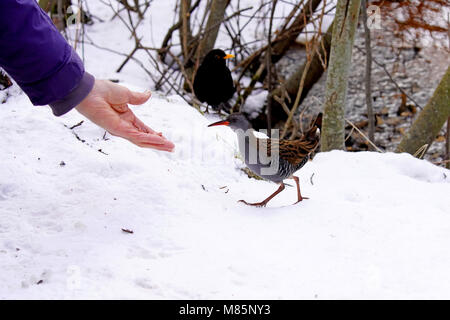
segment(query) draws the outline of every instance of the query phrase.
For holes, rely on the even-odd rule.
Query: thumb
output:
[[[150,90],[146,90],[144,93],[136,92],[130,90],[129,92],[128,90],[128,103],[134,105],[140,105],[144,103],[150,98],[151,94]]]

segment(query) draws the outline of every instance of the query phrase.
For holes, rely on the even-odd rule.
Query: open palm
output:
[[[132,91],[125,87],[103,80],[96,80],[94,87],[91,92],[76,108],[83,115],[113,135],[121,137],[141,147],[153,148],[159,150],[172,152],[174,148],[174,144],[165,138],[160,132],[156,132],[146,125],[139,119],[135,115],[128,106],[128,104],[137,105],[143,104],[149,99],[151,95],[150,91],[142,93]]]

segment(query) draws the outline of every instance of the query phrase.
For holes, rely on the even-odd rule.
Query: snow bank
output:
[[[311,198],[293,206],[296,196],[295,187],[288,188],[264,208],[251,208],[236,202],[240,199],[251,201],[261,200],[278,188],[275,184],[248,178],[239,168],[243,164],[236,156],[235,135],[227,128],[205,128],[213,119],[207,119],[175,97],[164,98],[156,94],[148,103],[133,110],[154,129],[162,131],[176,143],[176,153],[169,154],[138,148],[109,134],[103,139],[104,131],[87,121],[73,130],[67,128],[83,119],[74,111],[61,118],[54,118],[47,108],[31,106],[24,95],[14,96],[1,106],[0,151],[0,298],[353,298],[450,298],[450,252],[447,248],[450,238],[450,172],[405,154],[351,153],[338,152],[320,153],[299,172],[303,195]],[[123,232],[121,228],[131,230],[133,234]],[[73,132],[86,142],[78,141]]]
[[[350,153],[337,152],[321,153],[299,171],[303,195],[311,198],[293,206],[297,191],[289,186],[265,208],[253,208],[242,205],[236,200],[260,201],[277,189],[276,184],[250,179],[241,171],[234,134],[228,128],[206,128],[207,124],[218,119],[207,119],[176,97],[154,96],[149,103],[134,109],[138,116],[156,130],[162,131],[177,144],[175,153],[169,154],[139,148],[110,135],[87,121],[72,130],[68,128],[84,120],[75,111],[56,119],[46,107],[33,107],[15,87],[6,104],[0,106],[0,298],[138,298],[147,299],[186,298],[450,298],[450,253],[447,249],[450,237],[449,171],[404,154]],[[138,85],[140,90],[149,85],[149,77],[132,61],[120,74],[114,73],[125,57],[85,45],[86,68],[98,78],[112,78]],[[119,20],[109,21],[112,13],[99,2],[92,2],[93,11],[107,21],[86,28],[89,35],[97,45],[129,53],[135,44]],[[158,46],[171,23],[174,1],[156,1],[151,9],[152,17],[143,21],[142,28],[151,32],[149,46]],[[250,25],[246,32],[247,42],[259,35],[256,25]],[[219,46],[226,48],[223,32],[219,37]],[[251,5],[254,1],[246,1],[241,5]],[[146,57],[137,55],[144,62]]]

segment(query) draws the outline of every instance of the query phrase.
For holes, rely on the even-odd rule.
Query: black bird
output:
[[[227,54],[223,51],[219,49],[214,49],[206,55],[195,76],[193,86],[195,95],[201,102],[205,102],[216,110],[224,109],[229,112],[231,108],[228,101],[236,91],[230,71],[226,65],[225,60],[235,56],[231,54]]]
[[[233,113],[224,120],[210,124],[209,126],[225,125],[230,127],[238,136],[240,153],[244,156],[244,161],[248,168],[257,175],[261,177],[274,182],[280,184],[279,189],[263,201],[255,203],[249,203],[243,200],[239,200],[247,205],[256,206],[265,206],[268,202],[285,188],[283,181],[285,179],[292,178],[296,182],[298,199],[297,203],[307,198],[301,196],[299,178],[293,175],[298,170],[304,166],[308,160],[309,154],[315,150],[318,145],[320,138],[317,129],[321,130],[322,116],[321,112],[310,125],[310,128],[304,133],[300,139],[294,140],[272,139],[261,139],[255,137],[250,123],[244,115],[239,113]]]

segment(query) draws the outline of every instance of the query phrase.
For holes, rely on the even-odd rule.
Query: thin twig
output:
[[[374,58],[372,58],[372,61],[384,70],[387,75],[393,84],[404,94],[413,102],[414,102],[417,107],[421,109],[423,109],[423,107],[414,100],[405,90],[401,88],[398,84],[393,78],[392,76],[387,69],[385,64],[379,62]],[[365,53],[365,51],[357,46],[354,47],[359,51],[363,53]]]
[[[425,144],[419,148],[413,155],[415,157],[419,159],[422,159],[428,148],[429,144]]]
[[[84,120],[83,120],[78,123],[74,125],[69,128],[71,130],[82,125],[84,122]]]
[[[383,151],[379,148],[356,126],[349,120],[346,118],[345,117],[345,121],[351,125],[368,143],[373,146],[375,150],[381,153],[384,153],[384,151]]]
[[[299,105],[300,99],[303,91],[305,79],[312,61],[313,53],[315,50],[318,35],[315,35],[311,40],[306,42],[307,62],[303,71],[301,79],[294,104],[289,113],[288,118],[285,123],[282,133],[280,137],[282,140],[286,134],[291,122],[292,122],[293,116],[297,109]],[[306,12],[304,18],[304,24],[306,24]]]
[[[266,111],[267,109],[267,124],[268,136],[271,137],[271,125],[272,100],[271,96],[272,88],[272,41],[272,32],[273,18],[277,2],[277,0],[274,0],[272,3],[271,13],[269,25],[268,38],[268,42],[266,54],[266,62],[268,81],[267,79],[268,89],[268,93],[267,102],[268,100]]]
[[[370,30],[367,25],[367,0],[361,0],[361,10],[362,16],[365,35],[366,62],[365,83],[365,89],[366,103],[368,118],[368,124],[369,138],[371,141],[375,141],[374,136],[375,129],[373,108],[372,103],[371,73],[372,63],[371,37]],[[371,148],[369,146],[369,151]]]

